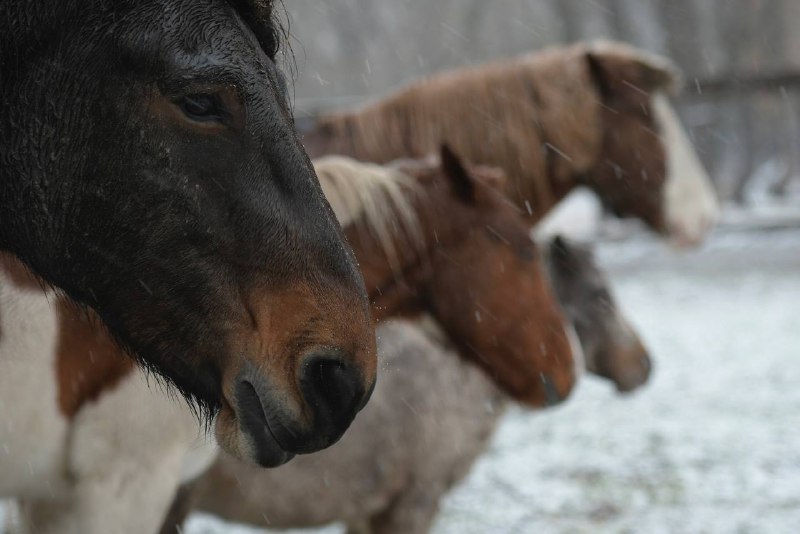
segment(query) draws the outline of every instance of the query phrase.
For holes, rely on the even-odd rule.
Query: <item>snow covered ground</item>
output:
[[[433,531],[439,534],[492,533],[640,532],[723,533],[739,532],[796,533],[800,527],[800,234],[800,229],[752,233],[718,233],[702,251],[679,254],[646,237],[601,245],[599,256],[612,275],[619,303],[639,329],[654,358],[657,368],[650,384],[634,395],[620,396],[598,379],[586,377],[570,401],[557,409],[536,413],[513,410],[503,423],[489,452],[480,460],[469,477],[447,499]],[[261,531],[227,525],[206,516],[193,516],[186,534],[248,534]],[[335,526],[324,532],[340,532]]]

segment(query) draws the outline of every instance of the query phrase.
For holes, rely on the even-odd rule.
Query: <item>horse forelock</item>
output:
[[[398,240],[404,240],[410,246],[421,249],[424,237],[420,227],[420,221],[412,198],[419,193],[419,187],[414,178],[392,166],[384,166],[360,162],[344,156],[327,156],[316,159],[313,163],[323,191],[341,226],[346,228],[354,224],[361,225],[375,237],[395,270],[399,269]]]

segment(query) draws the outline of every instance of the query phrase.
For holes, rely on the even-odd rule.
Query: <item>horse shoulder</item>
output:
[[[169,393],[162,384],[149,380],[143,371],[137,370],[118,381],[113,389],[107,389],[95,401],[83,405],[72,420],[68,452],[67,467],[74,484],[72,491],[72,506],[62,524],[71,526],[80,525],[83,532],[104,532],[115,530],[130,532],[155,532],[161,524],[172,498],[182,482],[186,482],[204,471],[216,456],[217,446],[205,437],[198,421],[184,400]]]
[[[56,404],[58,386],[53,369],[57,355],[58,318],[51,306],[49,296],[23,266],[8,255],[2,254],[0,258],[0,445],[0,495],[12,496],[21,494],[40,496],[60,491],[67,485],[63,475],[64,445],[68,429],[68,421]]]

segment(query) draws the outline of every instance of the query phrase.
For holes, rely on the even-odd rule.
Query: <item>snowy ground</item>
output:
[[[512,410],[497,434],[492,447],[463,484],[447,498],[433,532],[441,534],[484,533],[640,532],[723,533],[740,532],[795,533],[800,525],[800,229],[753,233],[717,234],[704,251],[679,255],[650,239],[638,238],[621,243],[605,243],[599,252],[603,263],[612,273],[619,301],[649,346],[658,367],[650,385],[632,396],[619,396],[604,382],[587,377],[568,404],[540,414]],[[227,525],[198,514],[189,523],[186,534],[250,533],[259,531]]]

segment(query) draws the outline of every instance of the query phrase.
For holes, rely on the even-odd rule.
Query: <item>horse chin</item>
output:
[[[294,453],[284,450],[278,442],[267,425],[258,431],[254,431],[251,427],[245,428],[241,425],[233,408],[225,402],[215,420],[215,438],[222,449],[241,461],[249,463],[256,463],[264,467],[277,467],[289,461],[294,457]]]
[[[669,242],[675,249],[682,250],[686,250],[699,247],[705,240],[708,234],[712,229],[714,225],[713,219],[698,225],[694,228],[688,230],[678,225],[671,225],[666,233]]]
[[[648,382],[651,368],[649,365],[645,366],[625,372],[619,373],[611,379],[614,383],[619,394],[628,394],[643,386]]]

